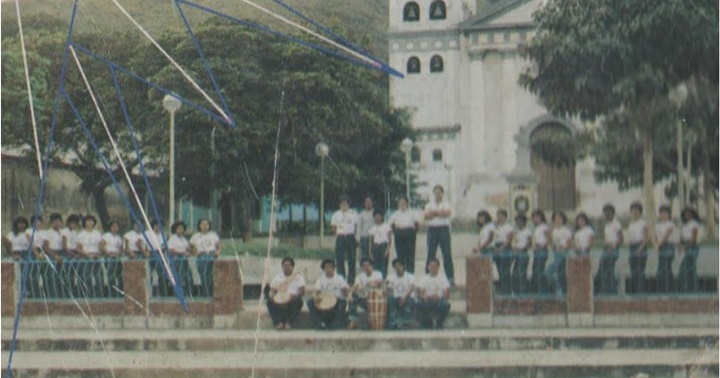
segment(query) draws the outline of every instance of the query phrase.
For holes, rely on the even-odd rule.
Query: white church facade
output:
[[[593,175],[594,167],[591,158],[567,168],[559,168],[546,164],[532,154],[529,147],[531,139],[575,132],[582,126],[580,122],[552,117],[535,97],[518,84],[519,74],[532,66],[519,56],[518,46],[533,37],[534,29],[532,14],[542,4],[542,0],[502,0],[477,12],[475,0],[389,0],[389,63],[405,73],[405,78],[390,78],[390,96],[393,106],[409,108],[413,115],[412,120],[415,136],[410,169],[417,179],[416,193],[423,199],[429,199],[434,185],[443,185],[458,218],[469,220],[481,209],[494,211],[502,207],[514,212],[539,208],[546,210],[584,211],[593,216],[600,215],[603,203],[613,203],[620,214],[627,213],[631,202],[640,199],[640,189],[620,193],[614,183],[597,183]],[[664,197],[661,187],[656,189],[656,198],[660,204]]]

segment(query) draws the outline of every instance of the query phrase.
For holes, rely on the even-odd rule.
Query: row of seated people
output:
[[[442,328],[450,309],[449,296],[450,284],[445,275],[439,274],[440,265],[438,259],[432,259],[428,264],[428,274],[417,280],[412,273],[406,272],[404,262],[396,258],[392,263],[394,271],[384,280],[381,272],[373,269],[372,262],[365,257],[361,261],[361,272],[357,276],[354,284],[350,287],[344,277],[336,272],[335,260],[329,259],[323,260],[321,266],[323,273],[315,283],[314,292],[306,302],[313,327],[317,329],[354,329],[358,328],[393,329],[410,328],[418,326],[422,328]],[[303,275],[294,272],[294,259],[287,257],[282,260],[282,272],[274,276],[266,292],[267,309],[277,330],[290,330],[304,304],[305,282]],[[363,309],[367,315],[367,323],[360,324],[359,308]]]

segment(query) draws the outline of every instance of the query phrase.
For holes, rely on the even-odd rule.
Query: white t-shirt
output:
[[[108,253],[120,253],[123,248],[123,242],[122,238],[118,235],[114,234],[110,232],[106,232],[102,237],[102,239],[105,243],[105,251]]]
[[[26,232],[21,232],[16,235],[12,231],[5,236],[10,241],[11,245],[11,252],[27,252],[29,248],[30,244]]]
[[[385,223],[378,225],[376,224],[369,228],[369,235],[372,236],[374,244],[381,244],[389,242],[389,235],[391,232],[391,228],[389,224]]]
[[[450,287],[449,281],[445,275],[439,273],[434,277],[429,274],[421,278],[417,286],[423,291],[425,296],[430,296],[435,295],[441,298],[443,298],[445,294],[445,290],[449,289]]]
[[[359,288],[358,292],[357,292],[359,296],[365,296],[372,283],[376,288],[380,288],[383,281],[381,272],[377,271],[373,271],[369,277],[364,271],[357,275],[355,283]]]
[[[127,245],[128,250],[132,252],[139,252],[138,241],[143,240],[144,245],[144,238],[141,233],[134,230],[131,230],[124,235],[123,238]]]
[[[162,232],[149,231],[147,234],[148,239],[146,241],[144,237],[142,239],[145,246],[145,247],[151,250],[155,250],[158,246],[161,248],[165,247],[165,240],[163,239]],[[150,246],[147,245],[148,240],[151,242]]]
[[[340,210],[336,211],[333,215],[331,221],[331,225],[336,227],[336,235],[354,235],[358,218],[357,214],[353,209],[349,209],[344,212]]]
[[[594,235],[594,231],[593,231],[592,227],[586,225],[582,228],[576,231],[573,238],[574,245],[577,250],[588,250],[591,245],[591,239]]]
[[[404,272],[402,277],[399,277],[396,272],[391,272],[388,276],[386,280],[389,284],[392,289],[393,293],[393,297],[398,298],[403,297],[409,293],[409,292],[414,291],[415,281],[415,278],[413,274],[408,272]],[[409,296],[416,297],[414,292]]]
[[[693,237],[693,231],[697,229],[699,233],[700,225],[697,221],[693,219],[682,226],[681,233],[681,240],[684,242],[688,242],[692,241]]]
[[[548,245],[547,234],[546,234],[549,227],[546,223],[541,223],[534,228],[533,235],[533,240],[536,246],[540,246],[547,247]]]
[[[364,210],[359,213],[358,218],[358,224],[357,231],[360,237],[368,237],[370,228],[374,225],[374,218],[373,214],[374,210]]]
[[[33,238],[33,230],[34,229],[30,228],[26,230],[26,233],[28,241],[32,238],[33,242],[33,247],[36,248],[41,248],[43,244],[46,237],[46,230],[36,230]]]
[[[491,222],[484,224],[480,232],[479,237],[479,245],[483,245],[490,241],[492,238],[496,229],[495,224],[492,222]],[[488,248],[492,245],[487,245]]]
[[[272,280],[271,279],[270,287],[275,290],[279,290],[280,286],[284,282],[289,279],[289,281],[287,284],[287,293],[291,295],[298,295],[300,290],[305,287],[305,280],[302,274],[294,274],[289,277],[284,275],[282,272],[274,276]],[[293,277],[290,279],[288,278]]]
[[[443,201],[438,204],[434,199],[427,203],[424,209],[425,213],[436,210],[444,210],[451,211],[450,205],[447,201]],[[430,227],[446,226],[450,226],[450,217],[443,217],[435,216],[427,221],[427,225]]]
[[[77,238],[79,233],[68,228],[65,228],[61,230],[61,235],[66,239],[67,249],[72,250],[78,249],[77,248]]]
[[[347,283],[343,277],[337,273],[329,278],[323,273],[318,279],[315,284],[315,289],[320,292],[328,292],[339,298],[342,297],[342,290],[348,287]]]
[[[498,245],[504,244],[507,240],[508,236],[513,232],[513,227],[507,222],[503,224],[498,226],[497,225],[494,233],[493,244]]]
[[[514,232],[512,246],[514,249],[518,249],[523,250],[529,248],[531,243],[532,235],[532,231],[527,227],[522,228],[524,229],[519,229]]]
[[[615,218],[610,222],[606,222],[604,230],[604,240],[605,244],[610,245],[615,245],[619,242],[618,233],[622,232],[622,226],[619,221]]]
[[[392,214],[390,218],[388,223],[395,226],[396,229],[415,229],[415,224],[420,222],[417,216],[413,211],[407,209],[405,210],[398,210]]]
[[[189,242],[199,253],[214,253],[220,240],[219,236],[213,231],[209,231],[205,233],[198,232],[192,235]]]
[[[178,236],[177,234],[173,234],[168,240],[168,249],[175,251],[175,253],[180,254],[188,254],[190,247],[190,245],[187,239],[183,236]]]
[[[81,245],[84,253],[91,254],[98,254],[100,241],[102,240],[102,236],[99,231],[93,230],[89,232],[87,230],[83,230],[78,234],[77,241],[78,245]]]
[[[56,230],[51,228],[45,231],[44,236],[44,241],[48,241],[48,248],[52,251],[58,251],[63,250],[62,235],[61,230]]]
[[[628,228],[628,244],[636,244],[644,242],[645,231],[647,224],[646,220],[641,218],[641,219],[631,221]]]
[[[673,222],[668,220],[664,222],[657,222],[655,228],[657,238],[658,242],[661,242],[669,232],[669,235],[665,241],[667,243],[673,244],[677,242],[675,235],[675,226]]]
[[[564,251],[568,242],[572,240],[573,236],[572,231],[566,226],[562,226],[559,228],[554,228],[552,232],[552,236],[553,246],[556,251]]]

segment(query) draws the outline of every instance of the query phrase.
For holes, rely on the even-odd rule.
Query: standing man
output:
[[[421,327],[426,328],[442,328],[446,317],[449,313],[450,305],[448,301],[450,285],[446,277],[439,275],[439,262],[435,257],[429,261],[427,269],[430,272],[420,280],[418,285],[420,293],[420,299],[418,315]]]
[[[336,237],[335,248],[337,268],[338,274],[344,277],[348,277],[348,282],[351,286],[355,280],[356,250],[356,239],[355,239],[358,216],[356,212],[349,208],[350,204],[349,197],[345,195],[341,195],[339,203],[339,210],[334,213],[331,220],[331,224]],[[348,263],[348,270],[345,269],[345,262],[346,258]]]
[[[274,324],[278,330],[290,330],[293,323],[302,309],[303,303],[303,296],[305,292],[305,280],[302,274],[293,273],[295,263],[293,258],[289,257],[285,257],[282,261],[282,272],[275,276],[270,283],[269,295],[267,297],[267,305],[268,311]]]
[[[615,265],[619,255],[619,248],[624,241],[623,237],[622,226],[615,216],[615,207],[611,204],[606,204],[603,208],[603,212],[605,220],[604,233],[604,248],[600,259],[598,271],[594,282],[596,293],[617,293],[617,285],[615,279]]]
[[[369,240],[369,230],[374,224],[373,213],[374,215],[373,201],[371,197],[366,197],[363,204],[364,208],[358,217],[358,223],[356,240],[359,244],[361,252],[361,258],[369,258],[370,249]]]
[[[438,246],[442,251],[444,271],[451,286],[454,286],[454,269],[451,252],[450,223],[451,209],[449,203],[444,200],[444,188],[440,185],[436,185],[433,190],[434,198],[425,206],[424,217],[428,222],[427,241],[427,246],[426,273],[431,261],[435,258]]]
[[[408,209],[408,198],[403,196],[398,201],[398,209],[389,219],[389,223],[394,233],[396,253],[398,258],[406,268],[407,272],[414,273],[415,261],[416,236],[419,229],[419,222],[418,218],[412,211]]]

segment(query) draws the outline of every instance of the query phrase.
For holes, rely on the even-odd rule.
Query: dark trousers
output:
[[[345,299],[339,298],[334,309],[330,311],[321,312],[317,310],[314,304],[314,299],[310,298],[307,302],[310,318],[313,324],[316,329],[338,329],[343,328],[345,324],[346,310],[347,303]]]
[[[415,263],[416,236],[416,232],[414,228],[406,228],[404,229],[396,229],[394,233],[395,237],[395,248],[399,260],[403,262],[407,272],[414,273]]]
[[[361,259],[364,258],[369,258],[370,249],[369,240],[369,236],[363,236],[361,237],[360,238],[360,243]]]
[[[513,256],[509,250],[498,250],[496,249],[493,254],[493,261],[495,262],[498,272],[499,277],[498,294],[510,294],[511,290],[511,269],[513,261]]]
[[[603,251],[599,263],[599,268],[594,279],[594,293],[611,294],[617,293],[617,283],[615,279],[615,265],[619,255],[619,250],[615,250],[611,251]]]
[[[185,256],[175,256],[174,259],[177,278],[182,288],[184,296],[188,296],[193,295],[194,282],[193,280],[192,273],[189,262]]]
[[[414,311],[416,303],[414,299],[408,298],[401,306],[400,302],[400,298],[390,297],[388,300],[388,329],[409,328],[412,323]]]
[[[377,244],[373,243],[372,248],[372,256],[373,260],[372,265],[373,265],[373,269],[381,272],[383,278],[386,278],[387,275],[388,263],[387,259],[385,255],[387,250],[387,243]]]
[[[659,255],[658,266],[656,276],[657,286],[658,292],[671,292],[673,285],[672,263],[674,259],[674,247],[671,245],[664,245],[659,248]]]
[[[198,256],[196,260],[196,264],[201,281],[200,287],[200,291],[199,295],[205,297],[213,297],[213,287],[214,283],[213,278],[213,274],[214,262],[216,258],[213,254],[209,253],[205,253]]]
[[[268,298],[266,303],[270,315],[274,325],[285,323],[291,324],[294,323],[302,308],[303,302],[301,297],[298,297],[293,300],[285,304],[279,305],[275,303]]]
[[[427,231],[427,245],[426,274],[427,272],[427,265],[436,255],[438,247],[441,249],[443,258],[443,265],[446,275],[452,286],[454,283],[454,269],[451,251],[451,245],[450,230],[449,226],[430,226]]]
[[[645,292],[647,287],[646,280],[647,248],[640,249],[641,244],[632,244],[629,249],[629,262],[631,275],[630,279],[629,292],[636,293],[641,293]]]
[[[354,285],[356,264],[356,241],[354,235],[338,235],[336,238],[335,247],[337,271],[341,276],[345,277],[349,285]],[[348,263],[347,270],[345,264],[346,258]]]
[[[104,277],[102,267],[102,260],[98,259],[89,259],[84,261],[81,271],[81,276],[87,296],[96,297],[102,297],[103,295]]]
[[[348,313],[349,319],[353,321],[358,321],[359,317],[358,316],[358,307],[362,308],[365,313],[367,313],[367,304],[368,306],[367,298],[357,296],[357,294],[353,294],[353,301],[349,302],[348,309],[349,307]]]
[[[172,295],[172,293],[170,281],[167,277],[166,269],[158,255],[156,261],[155,254],[152,254],[149,263],[149,267],[151,274],[154,272],[156,273],[158,279],[157,284],[157,288],[153,290],[153,295],[157,295],[163,297]]]
[[[698,290],[697,264],[697,260],[699,249],[696,245],[690,247],[686,247],[684,255],[678,275],[678,291],[683,292],[694,292]]]
[[[449,302],[445,299],[440,299],[438,300],[421,300],[418,304],[418,320],[422,328],[442,328],[447,315],[449,314],[450,306]]]
[[[513,264],[511,273],[511,277],[512,291],[517,294],[526,292],[527,288],[527,279],[526,275],[529,262],[529,257],[526,251],[514,251],[513,254]]]
[[[533,252],[533,262],[531,270],[530,290],[535,293],[539,293],[546,290],[548,285],[547,282],[547,278],[545,274],[545,267],[547,262],[548,256],[548,251],[545,247],[540,249],[535,249]]]
[[[564,294],[566,291],[566,252],[554,252],[553,257],[553,261],[547,269],[546,274],[550,283],[551,283],[552,289],[558,296]]]
[[[119,292],[123,290],[123,282],[122,265],[120,257],[109,257],[105,259],[105,265],[107,276],[107,286],[105,290],[108,297],[119,297],[123,295]]]

